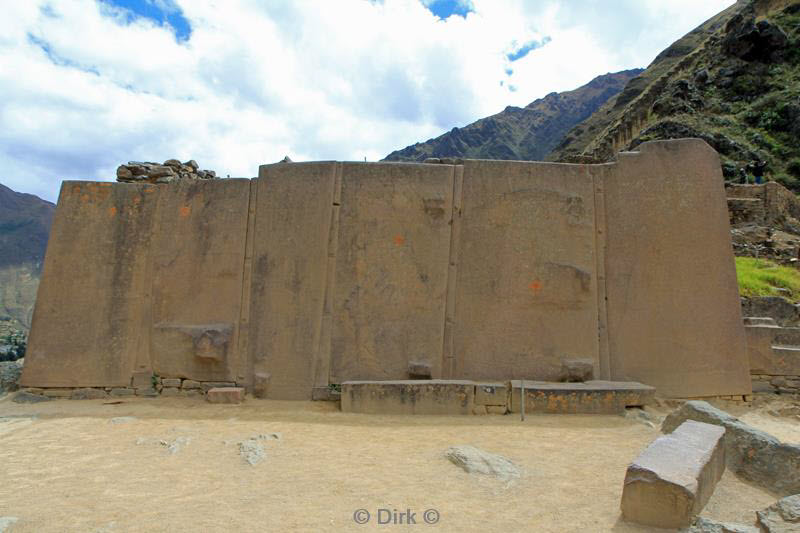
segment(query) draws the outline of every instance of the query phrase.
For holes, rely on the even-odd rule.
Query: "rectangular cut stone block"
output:
[[[319,354],[323,311],[327,281],[328,245],[334,200],[334,180],[339,164],[331,162],[264,165],[260,167],[254,201],[256,205],[250,298],[248,351],[254,373],[270,373],[273,378],[264,393],[268,398],[279,399],[307,400],[311,398],[314,381],[314,362]]]
[[[443,340],[443,320],[445,309],[452,210],[454,167],[446,165],[428,165],[343,163],[333,298],[331,354],[331,379],[333,383],[356,380],[440,378]]]
[[[167,397],[172,397],[185,395],[186,391],[175,387],[166,387],[161,390],[161,395]]]
[[[634,382],[591,381],[580,383],[562,383],[531,381],[526,380],[524,384],[526,401],[525,408],[526,412],[565,414],[615,414],[622,413],[626,407],[647,405],[653,400],[655,392],[653,387]],[[521,380],[511,380],[510,408],[511,412],[520,412],[520,392]]]
[[[351,381],[342,383],[341,407],[343,412],[382,414],[466,415],[473,413],[475,382],[456,380],[403,380],[401,381]]]
[[[718,156],[710,146],[698,139],[681,139],[661,142],[648,142],[637,147],[638,152],[622,152],[605,182],[606,261],[607,310],[611,379],[637,381],[655,386],[661,396],[687,397],[751,394],[747,356],[723,180]],[[695,280],[691,283],[682,283],[677,280]]]
[[[183,381],[179,378],[162,378],[161,381],[161,385],[166,388],[169,387],[173,388],[177,387],[181,387],[181,382]]]
[[[143,332],[143,302],[149,289],[147,266],[149,255],[153,214],[156,206],[157,186],[66,181],[62,185],[50,235],[20,384],[43,387],[129,387]]]
[[[503,383],[477,383],[475,393],[475,405],[494,406],[501,406],[505,408],[508,402],[508,395],[509,389],[507,385]]]
[[[560,377],[562,357],[587,357],[599,364],[597,270],[594,185],[592,176],[582,166],[502,161],[464,161],[463,190],[459,242],[453,244],[457,249],[454,334],[454,379],[499,380],[528,377],[555,381]]]
[[[72,390],[70,397],[70,399],[78,400],[89,399],[101,399],[106,397],[105,391],[101,389],[91,388],[80,388]]]
[[[241,387],[222,387],[218,388],[213,388],[209,390],[206,396],[208,401],[211,403],[230,404],[240,404],[244,399],[245,393],[245,389]]]
[[[160,375],[189,377],[201,381],[233,381],[239,370],[245,363],[236,349],[242,296],[243,269],[250,197],[250,179],[227,179],[223,180],[181,180],[160,189],[151,247],[152,310],[150,336],[150,353],[154,371]]]
[[[112,388],[109,395],[117,397],[132,396],[136,393],[132,388]]]
[[[659,437],[644,450],[628,468],[624,483],[621,505],[624,520],[661,528],[678,528],[688,526],[703,509],[725,469],[724,427],[693,421],[686,421],[671,434]]]
[[[184,389],[201,389],[202,387],[201,383],[197,381],[188,379],[182,381],[181,388]]]

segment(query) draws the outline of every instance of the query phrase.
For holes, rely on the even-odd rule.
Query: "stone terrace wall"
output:
[[[283,163],[261,166],[258,180],[178,180],[167,185],[64,182],[46,260],[21,383],[27,387],[122,389],[150,379],[235,383],[270,399],[303,399],[323,396],[330,385],[356,379],[404,379],[421,374],[433,378],[493,380],[558,378],[563,359],[588,358],[600,379],[635,380],[657,387],[663,396],[747,395],[751,391],[723,187],[716,153],[700,140],[646,143],[614,164],[580,165],[467,160],[460,164],[342,163]]]

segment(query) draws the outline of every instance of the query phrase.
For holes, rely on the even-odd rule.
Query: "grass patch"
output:
[[[780,266],[769,260],[746,257],[736,257],[735,261],[740,295],[749,297],[758,296],[782,296],[796,303],[800,298],[800,273],[796,268]]]

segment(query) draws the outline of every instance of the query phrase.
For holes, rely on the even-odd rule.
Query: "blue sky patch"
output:
[[[471,0],[421,0],[424,5],[436,16],[443,20],[453,15],[461,16],[465,18],[468,13],[474,11]]]
[[[516,46],[516,42],[512,43],[513,50],[506,55],[507,59],[512,62],[524,58],[530,52],[545,45],[551,41],[550,36],[545,36],[541,41],[533,40],[527,42],[518,47]]]
[[[191,27],[188,21],[183,15],[182,10],[171,0],[101,0],[102,2],[115,7],[124,9],[128,13],[127,22],[132,22],[135,18],[140,17],[148,19],[154,22],[160,26],[169,26],[175,34],[177,42],[187,41],[191,34]]]

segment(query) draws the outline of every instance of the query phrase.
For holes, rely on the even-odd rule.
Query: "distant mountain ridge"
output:
[[[20,193],[0,184],[0,335],[13,331],[25,331],[29,328],[50,229],[55,209],[55,205],[30,194]]]
[[[620,150],[631,150],[644,141],[688,137],[702,138],[720,153],[724,176],[730,180],[759,177],[774,179],[800,193],[800,0],[740,0],[735,4],[708,20],[661,52],[644,72],[630,81],[622,91],[591,116],[569,131],[549,156],[549,160],[569,162],[593,162],[610,161]]]
[[[388,161],[421,161],[430,157],[459,157],[483,159],[528,160],[541,160],[556,147],[566,133],[574,126],[590,116],[607,101],[621,91],[628,81],[640,73],[643,69],[633,69],[599,76],[576,90],[550,94],[529,104],[523,108],[508,106],[502,112],[479,120],[461,128],[457,127],[439,137],[392,152],[383,160]]]

